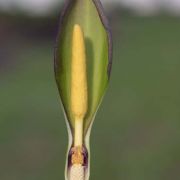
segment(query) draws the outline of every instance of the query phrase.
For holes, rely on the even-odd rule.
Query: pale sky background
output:
[[[169,11],[180,15],[180,0],[101,0],[101,1],[105,6],[108,2],[110,4],[117,3],[121,5],[123,5],[134,10],[136,12],[147,14],[149,13],[150,14],[154,12],[157,12],[159,8],[163,8],[168,10]],[[49,11],[50,12],[61,2],[63,2],[63,0],[0,0],[0,8],[4,10],[10,10],[15,7],[18,8],[22,9],[28,13],[41,14],[45,14]]]

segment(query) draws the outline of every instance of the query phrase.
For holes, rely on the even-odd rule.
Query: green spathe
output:
[[[70,95],[71,61],[71,45],[72,33],[74,24],[79,24],[83,30],[85,38],[86,53],[87,59],[88,85],[88,95],[89,99],[88,110],[87,114],[85,118],[85,126],[84,131],[87,132],[87,130],[95,113],[108,84],[108,71],[110,59],[109,54],[110,47],[109,42],[110,42],[109,31],[103,24],[107,22],[102,22],[103,18],[106,18],[102,14],[102,10],[99,10],[100,6],[99,3],[91,0],[71,0],[73,1],[68,1],[64,12],[61,19],[60,25],[60,29],[57,41],[55,55],[55,73],[58,86],[63,106],[66,113],[67,118],[70,123],[70,127],[73,128],[74,124],[74,120],[72,114],[70,110]],[[99,16],[100,13],[103,16]]]

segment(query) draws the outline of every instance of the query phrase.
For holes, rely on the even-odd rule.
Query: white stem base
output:
[[[72,165],[72,167],[70,169],[69,180],[85,180],[85,174],[84,167],[82,165],[74,164],[76,165]]]

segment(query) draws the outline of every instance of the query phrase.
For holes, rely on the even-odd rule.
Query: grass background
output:
[[[110,17],[111,21],[114,39],[114,59],[111,80],[109,88],[102,105],[98,113],[93,127],[91,139],[91,151],[92,155],[91,164],[91,180],[107,180],[111,179],[118,180],[178,180],[180,176],[180,80],[180,26],[179,19],[175,17],[162,16],[154,17],[138,17],[126,15],[115,18]],[[64,179],[64,167],[67,142],[67,136],[65,122],[60,105],[60,101],[54,78],[53,67],[53,38],[49,39],[37,40],[26,37],[25,39],[20,35],[8,40],[4,45],[4,51],[7,46],[9,51],[4,53],[5,57],[1,57],[0,66],[0,180],[55,180]]]

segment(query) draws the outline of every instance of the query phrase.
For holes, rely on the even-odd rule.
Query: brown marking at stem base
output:
[[[71,162],[74,166],[74,164],[78,164],[83,165],[84,163],[84,161],[83,148],[79,146],[75,147],[72,148],[72,153]]]

